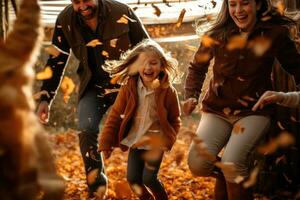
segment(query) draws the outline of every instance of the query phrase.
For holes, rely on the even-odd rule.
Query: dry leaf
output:
[[[66,76],[65,76],[62,81],[61,86],[62,91],[64,95],[64,102],[67,103],[70,97],[70,96],[73,92],[75,88],[75,85],[72,79]]]
[[[53,72],[51,68],[52,67],[47,66],[44,70],[44,71],[37,73],[36,78],[38,80],[44,80],[52,78],[53,74]]]
[[[239,99],[236,101],[245,107],[248,107],[249,106],[248,102],[245,101],[241,99]]]
[[[277,121],[277,122],[278,127],[282,130],[286,130],[285,129],[281,122],[279,121]]]
[[[104,89],[105,93],[103,94],[105,95],[117,92],[119,92],[120,89],[118,88],[114,88],[112,89]]]
[[[223,113],[226,115],[230,115],[231,111],[232,110],[228,107],[227,107],[223,109]]]
[[[128,19],[123,16],[118,20],[117,19],[117,23],[124,24],[128,24]]]
[[[185,13],[186,13],[186,10],[184,9],[182,9],[176,23],[176,27],[179,28],[181,25],[183,21]]]
[[[34,100],[36,100],[40,99],[42,95],[46,95],[49,99],[50,97],[49,93],[45,90],[41,90],[43,91],[38,92],[33,95]]]
[[[106,57],[107,59],[109,57],[109,53],[107,51],[103,50],[102,53],[102,55]]]
[[[235,123],[233,127],[233,131],[235,134],[239,134],[244,132],[245,130],[245,128],[240,125],[242,124],[238,123]]]
[[[243,183],[243,187],[246,188],[248,188],[254,186],[256,184],[257,178],[259,172],[259,168],[257,165],[252,171],[250,175],[248,180]]]
[[[161,11],[156,5],[152,4],[151,5],[154,9],[155,10],[154,14],[158,17],[161,15]]]
[[[254,102],[258,101],[257,100],[247,95],[246,95],[241,98],[247,101]]]
[[[264,55],[264,54],[271,46],[272,41],[269,39],[265,37],[257,37],[249,43],[248,47],[252,49],[252,50],[256,56],[260,56]]]
[[[278,1],[275,6],[277,9],[277,11],[281,14],[279,15],[284,15],[285,7],[285,5],[283,1]]]
[[[207,35],[203,35],[202,38],[201,44],[205,47],[211,47],[215,45],[219,44],[219,42],[211,37]]]
[[[217,4],[217,2],[213,0],[211,2],[213,6],[213,8],[215,8]]]
[[[233,37],[229,38],[228,44],[227,42],[226,48],[230,51],[237,49],[243,49],[246,45],[247,41],[246,38],[243,37],[239,35],[234,35],[236,36],[231,36]]]
[[[152,81],[150,87],[151,89],[155,89],[159,87],[160,86],[160,82],[159,79],[156,79]]]
[[[209,61],[211,57],[209,53],[196,53],[195,56],[195,61],[198,63],[205,63]]]
[[[54,58],[58,57],[60,54],[61,53],[58,48],[57,48],[53,45],[51,45],[47,47],[46,46],[45,51]]]
[[[118,39],[113,39],[111,40],[110,41],[110,46],[114,48],[116,48],[117,44],[116,46]]]
[[[86,46],[91,47],[96,47],[98,45],[102,45],[103,43],[98,40],[100,39],[95,39],[91,40],[87,45],[86,43]]]

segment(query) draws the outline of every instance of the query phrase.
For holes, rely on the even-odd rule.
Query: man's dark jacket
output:
[[[119,59],[120,54],[144,39],[149,37],[142,24],[130,8],[125,4],[112,0],[98,0],[99,5],[102,6],[98,15],[101,15],[104,24],[103,27],[102,41],[103,49],[102,55],[98,56],[104,56],[104,59],[113,59],[111,60]],[[66,40],[66,42],[70,47],[75,56],[80,62],[77,72],[80,80],[79,93],[79,99],[81,98],[84,91],[91,78],[92,74],[88,62],[87,45],[82,35],[81,28],[78,22],[78,14],[73,9],[72,5],[68,5],[59,15],[56,22],[56,29],[61,29]],[[61,63],[58,58],[57,63],[52,66],[53,74],[52,78],[44,81],[41,90],[45,90],[49,92],[50,98],[45,95],[40,99],[51,103],[56,93],[56,91],[60,83],[66,65],[65,63],[60,66],[62,62]],[[65,54],[61,53],[62,58],[65,62],[68,57],[68,51]]]

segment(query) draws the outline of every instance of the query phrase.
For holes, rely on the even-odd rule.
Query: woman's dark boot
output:
[[[244,188],[242,184],[232,183],[226,182],[227,186],[228,196],[228,200],[254,200],[252,190],[248,188]]]
[[[217,179],[216,180],[214,190],[214,200],[228,200],[227,191],[226,183],[225,178],[222,173],[221,175],[220,173],[220,176],[215,178]]]

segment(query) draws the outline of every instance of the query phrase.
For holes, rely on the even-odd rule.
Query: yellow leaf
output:
[[[117,19],[117,23],[124,24],[128,24],[128,19],[126,19],[123,15],[118,21]]]
[[[47,66],[44,70],[45,71],[40,72],[36,75],[36,79],[39,80],[44,80],[52,78],[53,74],[53,72],[51,68],[52,67]]]
[[[245,47],[246,43],[246,38],[243,37],[239,35],[235,35],[237,36],[231,36],[233,37],[229,38],[229,40],[226,46],[226,47],[229,51],[237,49],[243,49]]]
[[[59,56],[61,52],[60,52],[58,48],[57,48],[53,45],[51,45],[47,47],[46,46],[45,50],[48,54],[54,57],[54,58]]]
[[[110,45],[111,47],[116,48],[116,46],[118,39],[113,39],[111,40],[110,41]]]
[[[102,55],[108,58],[109,57],[109,53],[107,51],[103,50],[102,53]]]
[[[70,96],[74,90],[75,89],[75,85],[72,79],[66,76],[65,76],[63,80],[62,79],[61,88],[62,89],[64,96],[64,102],[67,103],[70,97]]]
[[[176,27],[179,28],[181,25],[183,21],[185,13],[186,13],[186,9],[182,9],[176,23]]]

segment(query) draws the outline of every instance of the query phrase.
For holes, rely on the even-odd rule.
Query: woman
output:
[[[197,136],[205,145],[209,153],[216,157],[215,160],[208,160],[200,154],[196,143],[192,143],[189,154],[188,162],[191,172],[199,176],[214,176],[214,162],[218,161],[217,156],[226,144],[221,160],[222,163],[234,163],[234,170],[222,170],[225,178],[220,173],[216,176],[215,199],[228,199],[232,200],[247,199],[253,199],[251,192],[235,182],[237,177],[247,178],[249,174],[249,168],[247,161],[249,153],[253,150],[260,139],[269,129],[272,110],[271,105],[259,110],[253,111],[251,109],[259,97],[266,91],[272,89],[271,73],[273,64],[276,58],[285,70],[294,75],[296,82],[300,82],[300,56],[297,51],[294,43],[291,39],[286,25],[292,25],[293,21],[283,16],[266,0],[224,0],[221,10],[214,25],[205,35],[189,69],[185,85],[185,99],[183,109],[186,114],[190,114],[195,108],[210,61],[214,58],[213,76],[209,84],[209,88],[202,101],[202,117],[197,130]]]

